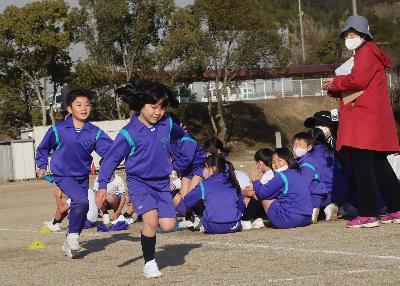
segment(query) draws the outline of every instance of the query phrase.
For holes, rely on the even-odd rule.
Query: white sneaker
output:
[[[103,214],[102,221],[103,219],[103,224],[107,225],[110,224],[110,218],[109,214]]]
[[[64,243],[62,247],[62,249],[68,257],[72,258],[78,255],[78,254],[80,250],[79,238],[79,234],[74,234],[76,233],[72,234],[68,234]]]
[[[319,208],[314,208],[312,214],[312,223],[315,224],[317,223],[318,218],[320,210]]]
[[[111,220],[111,224],[115,225],[116,224],[119,222],[125,222],[129,224],[129,219],[127,219],[122,215],[121,214],[118,218],[112,221]]]
[[[326,218],[325,220],[328,221],[333,221],[337,220],[338,212],[338,206],[334,203],[332,203],[325,207],[324,211]]]
[[[264,222],[262,218],[258,218],[251,223],[251,228],[256,229],[262,228],[266,226],[265,225]]]
[[[252,228],[252,224],[251,221],[241,221],[242,229],[244,230],[248,230]]]
[[[61,224],[59,223],[53,224],[53,222],[51,221],[44,221],[43,224],[43,226],[47,227],[50,230],[54,232],[59,231],[61,231]]]
[[[193,227],[194,225],[194,223],[189,220],[184,219],[180,222],[179,222],[178,226],[180,227],[178,228],[186,228]]]
[[[154,278],[161,277],[162,275],[162,274],[159,270],[158,266],[155,260],[155,259],[152,260],[147,262],[144,266],[143,271],[144,277],[149,278]]]

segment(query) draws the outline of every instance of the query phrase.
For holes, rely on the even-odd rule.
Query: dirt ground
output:
[[[54,211],[53,186],[45,182],[32,181],[0,185],[0,285],[171,285],[400,285],[400,225],[385,225],[377,228],[356,230],[346,229],[344,219],[331,223],[322,222],[308,227],[290,230],[278,230],[267,228],[226,235],[209,235],[187,231],[157,235],[156,258],[164,277],[154,280],[146,280],[142,275],[143,262],[140,243],[140,223],[132,224],[129,230],[116,233],[97,233],[95,229],[84,230],[81,239],[83,249],[80,259],[71,259],[64,256],[61,249],[66,230],[56,233],[40,234],[39,229],[43,220],[50,219]],[[36,250],[28,250],[28,246],[37,239],[47,244],[47,248]]]

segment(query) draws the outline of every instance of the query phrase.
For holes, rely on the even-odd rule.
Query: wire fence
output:
[[[244,81],[228,87],[224,100],[227,101],[254,100],[266,99],[310,97],[326,96],[326,91],[322,90],[323,78],[317,79],[311,79],[293,80],[289,78],[280,78],[282,79],[270,80],[258,80]],[[189,85],[189,88],[194,96],[190,98],[184,97],[179,97],[179,101],[183,103],[191,101],[203,102],[207,102],[207,97],[205,90],[207,87],[208,83],[200,82]],[[212,96],[212,101],[216,101],[215,90],[216,92],[215,83],[210,81],[209,89]],[[393,79],[391,74],[387,75],[389,89],[393,87]]]

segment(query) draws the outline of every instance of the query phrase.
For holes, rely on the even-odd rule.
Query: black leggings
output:
[[[351,148],[347,149],[349,161],[353,172],[358,201],[358,212],[360,216],[375,217],[379,215],[379,210],[378,206],[379,202],[378,194],[381,192],[389,213],[395,212],[400,210],[400,184],[394,172],[387,159],[387,153],[383,152]]]
[[[250,221],[259,218],[265,218],[265,212],[263,207],[261,203],[261,201],[257,200],[252,197],[251,197],[249,202],[246,208],[242,217],[242,220],[246,221]]]

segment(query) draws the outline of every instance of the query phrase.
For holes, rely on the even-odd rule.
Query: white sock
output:
[[[67,238],[72,238],[70,239],[74,238],[72,239],[78,239],[79,237],[79,233],[68,233]]]

